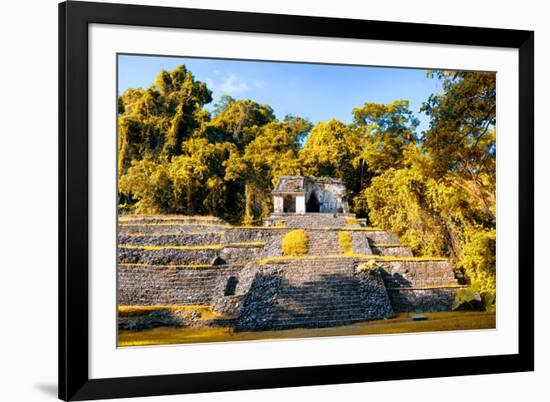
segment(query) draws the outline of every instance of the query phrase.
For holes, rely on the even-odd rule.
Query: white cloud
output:
[[[253,80],[252,83],[256,88],[262,88],[266,85],[265,84],[263,81],[259,80]]]
[[[204,80],[207,85],[208,88],[211,89],[215,88],[215,82],[214,80],[210,78],[207,78]]]
[[[220,87],[220,89],[223,93],[230,94],[235,94],[243,92],[247,90],[249,86],[245,82],[239,81],[238,77],[234,74],[230,74],[230,75],[226,77],[223,83]]]

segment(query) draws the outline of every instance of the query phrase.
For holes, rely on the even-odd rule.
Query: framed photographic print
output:
[[[59,69],[60,102],[59,397],[64,401],[525,371],[534,370],[534,323],[533,200],[534,32],[526,31],[82,2],[70,1],[59,5],[60,54]]]

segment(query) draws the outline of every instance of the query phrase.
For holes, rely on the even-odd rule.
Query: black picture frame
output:
[[[283,387],[513,372],[534,371],[534,32],[529,31],[329,18],[130,5],[70,1],[59,5],[59,398],[65,400],[84,400]],[[517,354],[320,366],[98,379],[89,379],[88,322],[88,175],[88,25],[93,23],[153,27],[186,28],[221,31],[296,35],[514,48],[519,50],[519,232],[518,236],[519,246],[519,342]]]

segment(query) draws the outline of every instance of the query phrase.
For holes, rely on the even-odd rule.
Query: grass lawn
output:
[[[344,326],[324,328],[279,330],[275,331],[241,332],[234,332],[232,328],[203,328],[197,327],[175,328],[162,327],[140,331],[119,331],[119,338],[118,342],[119,347],[170,344],[177,344],[234,341],[321,337],[328,337],[348,335],[388,334],[420,332],[447,331],[477,329],[496,329],[496,317],[494,313],[486,312],[441,312],[439,313],[422,313],[429,318],[424,321],[412,321],[409,313],[401,313],[394,319],[364,322]]]

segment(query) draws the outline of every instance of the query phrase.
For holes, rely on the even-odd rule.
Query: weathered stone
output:
[[[343,256],[338,237],[340,231],[353,228],[346,219],[353,215],[313,213],[309,214],[279,214],[268,218],[266,225],[284,221],[285,227],[246,228],[242,227],[230,228],[219,220],[206,221],[197,217],[187,220],[179,217],[127,220],[121,223],[118,244],[134,246],[129,248],[120,248],[118,254],[118,296],[120,305],[211,305],[214,310],[235,318],[236,329],[252,330],[339,325],[360,321],[392,317],[396,311],[447,311],[451,309],[457,292],[461,289],[454,275],[450,261],[436,260],[380,260],[376,269],[361,273],[355,269],[362,260]],[[351,236],[353,252],[357,254],[407,257],[412,255],[409,248],[399,245],[395,234],[382,230],[348,230]],[[306,228],[309,239],[308,258],[278,261],[262,266],[257,264],[258,259],[281,256],[281,241],[285,233],[297,227]],[[192,325],[197,317],[156,313],[136,320],[125,320],[124,328],[164,325]],[[479,301],[475,300],[456,307],[462,309],[479,307]],[[151,245],[159,248],[138,248]],[[226,323],[234,324],[231,317]],[[194,246],[185,249],[177,246]]]
[[[480,294],[477,292],[470,291],[470,289],[464,289],[464,291],[456,295],[453,304],[452,309],[455,311],[484,311],[485,307]]]

